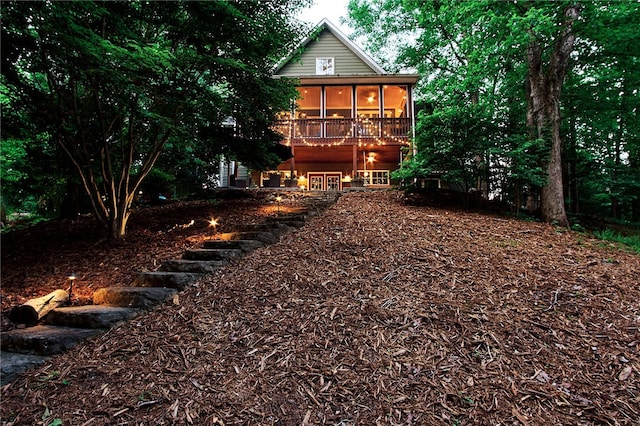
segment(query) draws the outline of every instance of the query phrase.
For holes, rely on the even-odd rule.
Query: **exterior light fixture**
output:
[[[71,274],[67,276],[67,280],[69,281],[68,298],[68,303],[71,303],[73,288],[73,284],[76,278],[76,276],[74,272],[71,273]]]
[[[214,233],[215,235],[217,232],[217,226],[219,223],[217,219],[213,218],[211,218],[209,222],[209,226],[212,227],[213,227]]]
[[[306,180],[307,180],[306,176],[302,175],[298,177],[298,181],[299,187],[303,192],[306,188]]]
[[[279,216],[280,212],[280,204],[282,200],[282,198],[281,196],[277,196],[276,198],[277,206],[277,213]]]

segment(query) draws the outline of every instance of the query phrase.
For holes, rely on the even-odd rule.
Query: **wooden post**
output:
[[[39,298],[28,300],[25,304],[12,308],[8,316],[13,323],[19,324],[34,325],[50,311],[65,304],[69,298],[69,294],[64,290],[58,289],[51,293]]]
[[[352,179],[355,179],[357,174],[357,145],[354,143],[352,151],[352,161],[353,163],[352,168],[353,166],[352,175]]]

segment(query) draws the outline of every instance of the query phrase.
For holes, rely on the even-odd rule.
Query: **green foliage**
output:
[[[140,186],[140,192],[143,196],[138,198],[142,201],[153,203],[161,202],[164,199],[172,198],[176,177],[172,174],[168,173],[156,165],[150,172],[144,181]]]
[[[3,183],[3,184],[19,182],[20,180],[25,178],[27,174],[24,170],[24,164],[27,154],[23,140],[15,139],[6,139],[2,141],[2,150],[0,150],[0,161],[2,165],[0,169],[0,177]]]
[[[45,411],[43,413],[41,417],[43,424],[45,424],[48,426],[59,426],[63,425],[63,421],[61,419],[57,418],[51,419],[51,413],[48,407],[45,407]]]
[[[45,147],[53,153],[53,164],[74,169],[90,200],[94,211],[112,237],[123,236],[130,206],[143,181],[149,174],[167,146],[176,154],[188,144],[190,155],[165,158],[164,172],[169,175],[182,167],[214,164],[221,154],[254,164],[267,164],[275,160],[271,152],[277,141],[270,129],[275,112],[286,108],[295,90],[289,81],[272,79],[270,73],[272,66],[294,46],[301,25],[291,18],[306,0],[290,0],[271,2],[229,0],[212,2],[185,1],[169,2],[10,2],[3,4],[2,55],[3,84],[10,88],[13,115],[6,117],[13,138],[24,141],[24,146]],[[235,132],[226,131],[224,123],[231,116],[235,123]],[[71,180],[67,173],[61,183]]]
[[[355,30],[355,35],[365,39],[366,47],[384,63],[396,63],[398,68],[415,70],[423,76],[415,94],[418,106],[423,112],[417,120],[416,156],[411,156],[396,177],[408,180],[436,172],[463,188],[486,182],[488,196],[511,202],[517,209],[524,205],[527,197],[538,199],[542,187],[548,183],[546,166],[550,148],[548,132],[533,136],[527,127],[528,52],[531,46],[539,47],[543,64],[549,65],[556,42],[562,39],[563,11],[577,2],[566,0],[554,2],[452,1],[427,2],[400,0],[350,0],[348,22]],[[640,2],[595,2],[579,1],[580,18],[572,28],[577,37],[567,76],[562,83],[561,107],[565,196],[570,210],[635,221],[640,220],[640,95]]]
[[[424,179],[429,177],[432,173],[431,169],[427,165],[424,159],[415,158],[414,156],[408,158],[402,163],[402,167],[392,172],[392,179],[400,181],[403,187],[409,185],[415,179]]]
[[[586,232],[586,228],[581,224],[580,223],[572,222],[571,229],[574,231],[582,233]]]
[[[491,123],[482,109],[476,105],[469,105],[465,107],[443,106],[430,114],[421,115],[417,130],[417,136],[418,157],[429,169],[442,175],[444,179],[462,188],[464,192],[475,187],[475,183],[486,167],[484,155],[490,145],[490,141],[487,137]]]
[[[1,205],[2,213],[0,220],[8,226],[12,220],[17,219],[22,224],[33,223],[58,215],[60,196],[64,189],[68,164],[62,161],[55,147],[48,143],[47,133],[39,133],[27,115],[18,107],[20,101],[16,94],[15,86],[4,84],[4,76],[0,81],[0,101],[2,105],[2,128],[0,156],[0,182],[2,189]]]
[[[594,232],[594,235],[598,238],[605,241],[609,241],[621,244],[637,254],[640,254],[640,234],[626,235],[620,233],[616,231],[609,228],[599,231]]]

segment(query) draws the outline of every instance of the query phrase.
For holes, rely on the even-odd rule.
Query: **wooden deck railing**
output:
[[[305,119],[278,120],[274,129],[285,137],[285,141],[293,145],[308,144],[337,143],[352,144],[372,140],[383,141],[391,144],[396,143],[403,144],[407,142],[411,136],[411,118],[359,118],[355,119],[333,118],[318,119],[309,118]]]

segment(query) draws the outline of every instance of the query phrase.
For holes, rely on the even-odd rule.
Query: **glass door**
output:
[[[327,190],[339,191],[340,190],[341,176],[340,174],[327,174],[326,177],[326,186]]]
[[[309,184],[309,190],[313,190],[322,191],[325,189],[324,184],[324,174],[315,174],[309,173],[309,178],[308,176]]]

